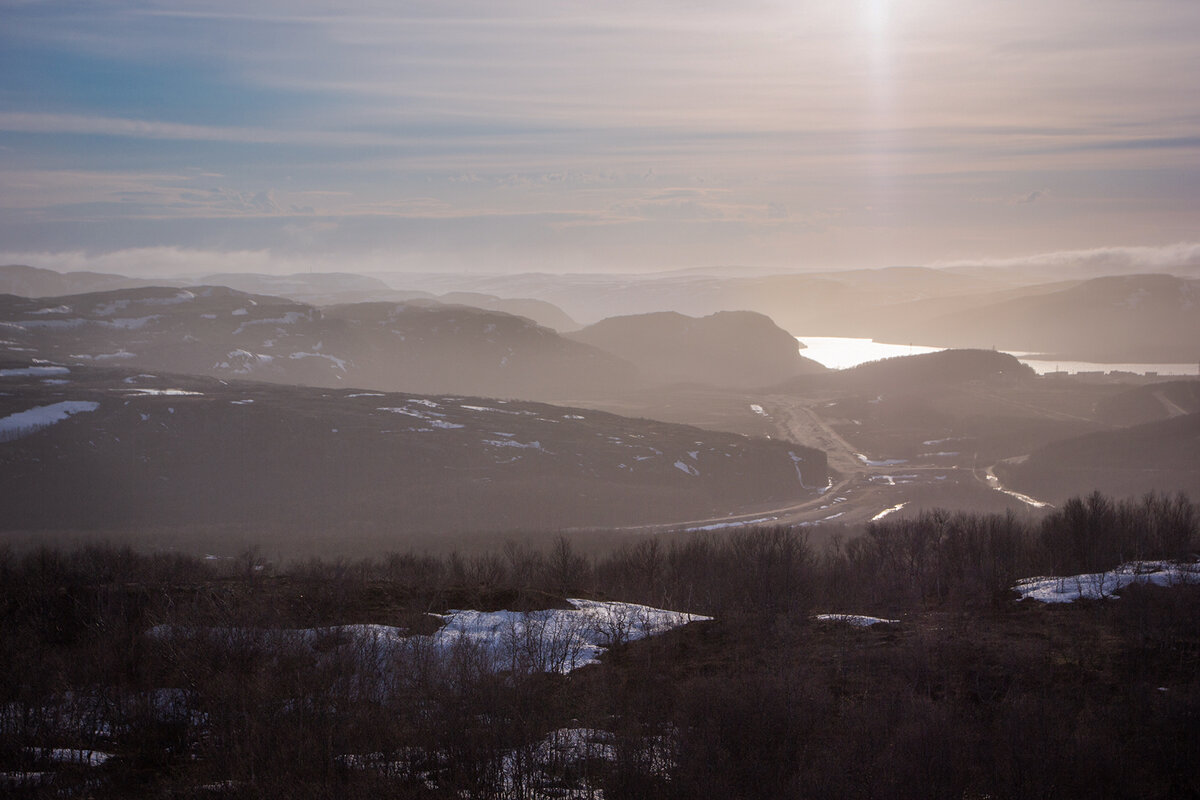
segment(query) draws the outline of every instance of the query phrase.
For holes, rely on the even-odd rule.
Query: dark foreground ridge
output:
[[[19,796],[284,798],[455,797],[758,798],[1185,797],[1199,792],[1194,760],[1200,735],[1200,586],[1129,586],[1115,598],[1064,605],[1017,602],[1009,587],[1021,576],[1113,566],[1116,552],[1151,558],[1175,555],[1197,546],[1197,509],[1185,500],[1160,498],[1115,505],[1097,494],[1035,524],[1007,516],[931,514],[867,527],[866,534],[826,550],[815,550],[801,533],[782,529],[644,539],[585,556],[564,537],[537,547],[514,540],[475,555],[398,553],[360,562],[270,563],[250,550],[237,559],[212,560],[102,548],[0,552],[0,782]],[[613,617],[599,662],[566,672],[553,669],[568,631],[548,624],[587,600],[624,600],[714,617],[642,639],[637,616]],[[513,657],[498,664],[480,639],[438,648],[435,635],[455,607],[530,612],[495,616]],[[818,618],[829,611],[876,615],[886,620],[865,628]],[[1102,528],[1106,534],[1094,549],[1079,534]]]

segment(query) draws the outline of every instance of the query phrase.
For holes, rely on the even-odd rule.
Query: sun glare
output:
[[[862,18],[864,26],[874,34],[881,35],[887,24],[889,13],[890,0],[861,0]]]

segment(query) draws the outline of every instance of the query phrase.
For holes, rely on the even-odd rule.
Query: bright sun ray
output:
[[[876,36],[883,34],[888,22],[890,0],[862,0],[862,17],[864,25]]]

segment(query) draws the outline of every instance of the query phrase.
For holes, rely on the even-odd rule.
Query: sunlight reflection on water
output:
[[[947,349],[943,347],[884,343],[865,338],[797,336],[797,340],[806,345],[801,354],[832,369],[845,369],[865,362],[894,357],[936,352]],[[1012,352],[1018,359],[1032,367],[1039,374],[1060,371],[1071,373],[1124,371],[1140,374],[1155,372],[1162,376],[1197,375],[1197,365],[1178,363],[1102,363],[1078,361],[1052,361],[1026,358],[1030,353]]]

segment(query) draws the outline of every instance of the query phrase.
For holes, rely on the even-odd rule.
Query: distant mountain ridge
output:
[[[64,273],[23,265],[0,265],[0,294],[11,294],[29,297],[45,297],[138,287],[150,285],[167,286],[181,285],[178,281],[166,280],[151,281],[119,275],[84,271]]]
[[[539,300],[501,297],[478,293],[456,292],[438,297],[429,292],[397,290],[377,278],[351,273],[301,273],[282,275],[255,273],[214,273],[192,281],[137,278],[114,274],[83,272],[64,273],[21,265],[0,266],[0,294],[12,294],[31,298],[59,296],[128,288],[163,287],[181,287],[193,285],[222,286],[250,294],[281,297],[310,305],[340,305],[363,302],[423,302],[427,304],[465,305],[527,317],[541,325],[560,331],[577,329],[579,325],[555,305]]]
[[[777,383],[800,374],[824,372],[825,367],[800,355],[797,340],[766,316],[749,311],[727,311],[700,318],[689,317],[675,312],[663,312],[610,318],[572,333],[568,337],[606,351],[632,363],[646,376],[659,383],[691,382],[730,387],[752,387]]]
[[[1136,497],[1152,491],[1163,493],[1185,492],[1194,497],[1200,494],[1200,412],[1109,431],[1099,432],[1047,444],[1018,463],[997,465],[996,471],[1008,486],[1057,503],[1071,496],[1084,495],[1097,490],[1115,497]]]
[[[882,359],[839,370],[802,376],[780,386],[797,390],[819,388],[858,392],[901,392],[917,390],[923,392],[942,386],[980,382],[999,381],[1014,382],[1036,377],[1035,371],[1010,354],[983,349],[952,349],[943,351]]]
[[[464,306],[418,304],[370,303],[321,308],[272,296],[252,295],[223,287],[140,288],[39,299],[0,294],[0,352],[78,364],[117,364],[227,378],[245,378],[315,386],[367,386],[384,390],[542,399],[558,399],[638,384],[636,368],[610,354],[568,339],[523,317]]]
[[[877,327],[875,337],[962,347],[990,347],[1055,355],[1061,358],[1100,361],[1189,362],[1200,360],[1200,280],[1152,274],[1097,278],[1045,293],[1030,294],[928,318],[893,319]]]

